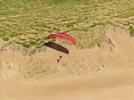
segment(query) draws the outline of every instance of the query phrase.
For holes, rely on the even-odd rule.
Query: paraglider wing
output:
[[[48,35],[48,38],[55,38],[53,39],[58,38],[66,40],[71,43],[75,44],[76,43],[76,39],[72,36],[63,32],[59,33],[53,33]]]
[[[68,49],[56,43],[50,41],[50,42],[45,43],[44,45],[51,48],[59,51],[66,54],[70,54],[69,53]]]

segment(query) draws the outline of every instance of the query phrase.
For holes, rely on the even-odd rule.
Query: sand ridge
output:
[[[59,72],[56,77],[60,77],[55,79],[54,79],[40,83],[41,81],[31,85],[32,84],[26,84],[20,83],[19,79],[14,76],[10,75],[10,77],[5,76],[1,77],[1,99],[4,100],[91,100],[89,99],[96,100],[133,100],[134,98],[134,85],[133,87],[134,81],[134,52],[133,54],[134,48],[134,39],[133,37],[129,37],[129,35],[121,29],[117,29],[114,27],[110,27],[107,31],[106,35],[109,37],[115,46],[116,47],[109,47],[108,44],[103,44],[103,47],[99,48],[81,50],[77,50],[74,48],[71,49],[71,54],[67,56],[63,54],[57,52],[53,50],[49,49],[45,52],[45,55],[49,55],[49,57],[44,56],[44,60],[50,61],[49,59],[56,61],[56,57],[60,55],[62,55],[64,59],[55,67],[59,67]],[[67,72],[64,67],[63,64],[68,64],[70,61],[72,65],[74,61],[75,62],[79,63],[76,65],[91,65],[86,70],[89,71],[88,73],[84,70],[82,73],[81,71],[80,71],[79,75],[77,74],[66,76],[64,76]],[[15,54],[14,55],[10,54],[10,50],[9,52],[8,50],[1,53],[2,58],[4,57],[6,58],[2,59],[1,60],[3,66],[5,64],[3,63],[8,61],[16,64],[15,68],[16,67],[18,67],[19,63],[23,63],[24,60],[30,58],[20,57],[21,53]],[[84,69],[77,68],[77,71],[72,67],[73,68],[71,68],[67,70],[71,70],[78,72],[78,71]],[[41,53],[38,54],[34,56],[32,56],[36,58],[43,54]],[[95,67],[95,64],[99,64],[102,66],[100,67]],[[52,62],[52,66],[56,64],[56,62]],[[63,78],[58,76],[63,75]],[[50,56],[48,52],[52,52],[50,54]],[[94,70],[92,74],[91,71],[93,70]],[[85,71],[86,73],[85,75],[84,73]]]

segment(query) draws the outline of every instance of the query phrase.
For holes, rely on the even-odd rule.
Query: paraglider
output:
[[[66,48],[58,44],[51,41],[48,42],[44,44],[44,45],[53,49],[57,50],[66,54],[69,54],[69,50]]]
[[[51,39],[56,39],[57,38],[66,40],[71,43],[76,44],[76,39],[72,36],[64,32],[59,33],[61,32],[57,33],[53,33],[48,35],[48,38]]]
[[[76,44],[76,39],[72,36],[64,32],[60,32],[58,33],[52,33],[47,36],[48,39],[55,39],[53,40],[57,39],[61,39],[65,40],[70,43],[72,44]],[[66,54],[69,54],[69,50],[61,45],[60,45],[56,43],[52,40],[46,43],[44,43],[44,45],[53,49],[57,50]]]

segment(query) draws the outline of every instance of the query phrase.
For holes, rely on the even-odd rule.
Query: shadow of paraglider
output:
[[[54,42],[50,41],[46,43],[44,43],[44,46],[46,46],[61,52],[67,54],[69,54],[69,50],[66,48]]]

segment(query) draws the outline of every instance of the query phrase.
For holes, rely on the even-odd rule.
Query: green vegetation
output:
[[[34,48],[39,46],[45,42],[46,41],[48,41],[44,38],[50,33],[53,32],[66,31],[73,35],[77,37],[78,43],[77,47],[84,48],[89,48],[94,46],[97,45],[99,46],[101,42],[103,42],[105,30],[105,27],[110,24],[116,26],[116,27],[120,27],[131,32],[134,28],[133,26],[134,24],[134,0],[81,0],[0,0],[0,34],[2,41],[14,43],[16,43],[23,46],[27,48]]]
[[[128,28],[130,35],[130,36],[134,36],[134,27],[133,26],[129,26],[129,30]]]

